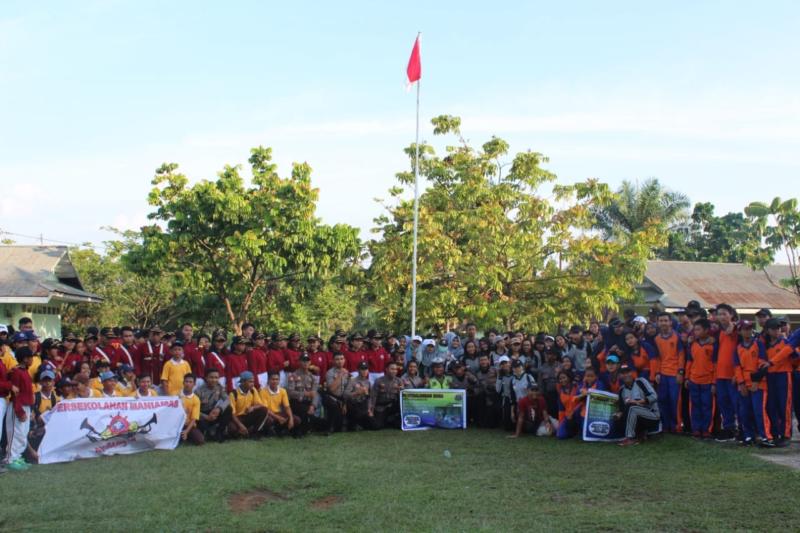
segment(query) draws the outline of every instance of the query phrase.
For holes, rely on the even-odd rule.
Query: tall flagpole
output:
[[[418,193],[419,171],[419,121],[420,99],[420,90],[421,78],[416,83],[416,124],[415,147],[414,182],[414,206],[413,229],[412,275],[411,335],[412,339],[416,334],[416,305],[417,283],[417,254],[419,197]],[[417,40],[422,33],[419,32]]]

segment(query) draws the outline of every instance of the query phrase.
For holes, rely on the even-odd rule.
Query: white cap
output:
[[[0,324],[0,332],[6,332],[7,334],[8,330],[7,325],[3,324]]]
[[[498,364],[506,362],[510,362],[511,360],[508,356],[504,355],[500,357],[498,361]]]
[[[418,342],[422,342],[422,337],[418,335],[416,335],[411,338],[412,342],[416,341]]]
[[[641,316],[637,316],[633,318],[633,323],[646,324],[647,324],[647,320],[645,317]]]
[[[425,339],[422,343],[423,346],[435,345],[437,343],[432,339]]]

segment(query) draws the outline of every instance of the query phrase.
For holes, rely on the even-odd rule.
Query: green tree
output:
[[[77,247],[70,250],[70,256],[86,290],[102,296],[104,300],[101,304],[78,304],[66,306],[62,320],[66,329],[82,330],[89,326],[127,325],[144,328],[157,324],[167,327],[176,325],[176,320],[188,316],[191,310],[198,310],[199,304],[179,283],[177,278],[158,275],[142,275],[129,271],[121,260],[122,256],[138,245],[138,234],[134,232],[117,232],[121,239],[105,241],[106,253],[101,255],[90,246]]]
[[[655,226],[634,230],[625,241],[608,241],[591,231],[596,222],[594,214],[615,200],[607,186],[594,180],[568,185],[555,185],[555,175],[540,166],[548,161],[540,152],[522,152],[514,155],[507,173],[500,175],[509,147],[505,141],[494,137],[476,150],[461,137],[458,117],[444,116],[432,120],[437,135],[455,134],[459,141],[456,146],[448,146],[442,158],[428,144],[420,145],[420,177],[429,181],[429,188],[420,196],[418,282],[418,329],[440,328],[471,318],[483,326],[525,327],[533,330],[600,315],[605,309],[616,307],[617,299],[632,296],[636,283],[642,279],[651,247],[662,243],[665,237]],[[414,200],[406,199],[403,186],[412,185],[415,145],[406,148],[413,170],[397,174],[399,185],[389,190],[394,204],[385,204],[386,214],[376,219],[375,233],[381,237],[368,243],[372,261],[368,271],[369,305],[377,309],[386,326],[402,331],[409,329],[411,279],[410,275]]]
[[[771,282],[777,285],[791,290],[800,298],[800,226],[800,213],[797,199],[791,199],[784,201],[777,197],[769,204],[754,201],[745,208],[745,213],[754,225],[759,245],[751,250],[747,257],[747,263],[755,269],[760,269],[764,270]],[[783,253],[789,262],[790,277],[778,280],[772,279],[765,268],[771,264],[776,253]]]
[[[246,186],[238,166],[226,166],[215,180],[203,180],[191,186],[184,175],[179,173],[177,164],[165,164],[157,170],[148,202],[156,209],[148,217],[156,223],[142,229],[142,249],[126,255],[126,262],[134,271],[169,273],[199,291],[215,295],[233,331],[239,332],[256,302],[269,306],[290,285],[294,294],[314,288],[319,280],[339,271],[346,260],[358,257],[360,245],[356,229],[346,225],[323,225],[314,215],[319,192],[311,186],[311,169],[307,163],[294,163],[290,178],[279,178],[269,148],[260,147],[252,149],[249,161],[252,172],[252,186]]]
[[[669,233],[669,245],[658,254],[660,259],[692,261],[741,263],[745,261],[748,251],[759,244],[753,224],[741,213],[729,213],[720,217],[714,215],[714,205],[707,202],[695,204],[690,221],[685,225],[674,229]]]
[[[600,230],[607,239],[622,239],[653,226],[657,226],[664,230],[672,228],[684,221],[687,215],[687,210],[690,205],[688,198],[682,193],[666,189],[656,178],[650,178],[641,183],[624,181],[611,202],[606,205],[593,207],[593,213],[596,219],[595,228]]]

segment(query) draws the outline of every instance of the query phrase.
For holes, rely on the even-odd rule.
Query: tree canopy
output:
[[[710,262],[744,263],[750,251],[759,247],[756,229],[743,213],[739,212],[718,216],[714,215],[714,205],[709,202],[695,204],[690,220],[684,225],[674,228],[669,234],[669,245],[658,253],[659,259]],[[772,261],[772,254],[768,259]]]
[[[797,199],[783,200],[777,196],[769,204],[761,202],[754,202],[745,207],[745,212],[754,225],[760,246],[753,248],[747,256],[747,262],[754,268],[764,268],[772,263],[774,254],[779,253],[784,254],[789,264],[790,272],[790,277],[778,280],[772,280],[775,284],[792,290],[800,299],[800,212]]]
[[[561,321],[583,320],[616,306],[618,299],[633,296],[635,285],[642,279],[650,249],[665,238],[657,226],[635,227],[624,241],[610,241],[590,230],[597,225],[597,214],[617,199],[607,186],[593,179],[569,185],[555,184],[556,176],[541,166],[549,160],[540,153],[529,151],[514,154],[507,174],[501,174],[510,145],[494,136],[479,148],[471,147],[460,135],[460,118],[442,115],[432,120],[436,135],[454,135],[458,143],[447,147],[442,157],[428,144],[420,145],[419,175],[428,181],[429,187],[420,197],[418,283],[418,305],[419,329],[438,328],[469,318],[488,326],[547,328]],[[412,184],[415,146],[406,148],[413,169],[397,174],[399,185],[389,191],[395,203],[386,205],[386,214],[376,219],[375,233],[381,237],[368,243],[372,262],[368,271],[370,297],[387,326],[403,330],[409,329],[411,279],[410,279],[413,200],[406,198],[404,186]]]
[[[323,225],[314,214],[319,191],[311,186],[311,169],[307,163],[294,163],[290,177],[281,178],[272,159],[271,148],[258,147],[251,150],[249,161],[252,174],[251,186],[246,185],[238,166],[226,166],[214,180],[202,180],[191,186],[176,164],[165,164],[157,170],[148,201],[155,209],[148,217],[156,223],[142,228],[142,246],[125,256],[126,263],[136,272],[162,272],[176,277],[197,290],[216,295],[232,330],[239,331],[255,306],[267,308],[288,293],[298,295],[319,289],[327,279],[341,271],[347,263],[358,260],[360,249],[357,229],[343,224]]]
[[[613,199],[608,204],[593,206],[593,213],[595,217],[594,227],[600,230],[606,238],[620,240],[656,225],[662,231],[671,228],[685,220],[690,203],[687,196],[682,193],[665,188],[658,179],[650,178],[641,183],[637,182],[624,181]]]

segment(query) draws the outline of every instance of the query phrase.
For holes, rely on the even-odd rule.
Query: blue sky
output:
[[[211,177],[227,163],[245,163],[251,146],[271,145],[283,172],[294,161],[308,161],[321,196],[318,213],[325,222],[347,222],[361,228],[364,238],[381,208],[372,199],[386,195],[396,172],[408,166],[401,149],[414,139],[414,95],[404,91],[404,69],[417,30],[423,31],[422,138],[432,140],[428,119],[443,112],[462,116],[465,137],[478,144],[495,134],[508,140],[514,150],[534,149],[550,156],[549,167],[564,183],[594,177],[616,186],[624,179],[658,178],[696,201],[713,201],[721,213],[740,209],[752,200],[794,196],[800,181],[800,2],[529,2],[497,7],[485,2],[325,2],[313,3],[133,1],[4,2],[0,9],[0,229],[72,242],[99,241],[110,237],[100,226],[136,227],[146,222],[146,196],[154,169],[164,161],[176,161],[192,180]]]

